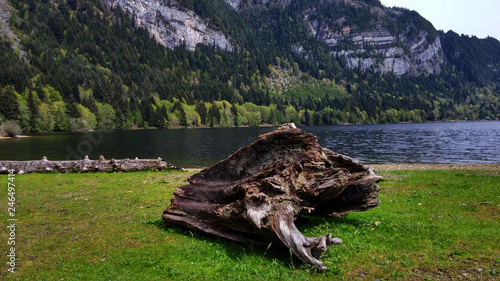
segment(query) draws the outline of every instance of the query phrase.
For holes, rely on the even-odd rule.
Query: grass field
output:
[[[14,181],[16,186],[15,201],[17,225],[15,232],[16,273],[7,273],[10,249],[8,242],[10,230],[4,226],[0,231],[0,243],[4,262],[0,268],[0,279],[7,280],[301,280],[500,280],[500,171],[386,171],[379,173],[385,178],[379,196],[383,204],[372,210],[350,214],[341,219],[310,218],[309,223],[300,228],[305,235],[314,236],[329,233],[344,240],[343,244],[331,247],[321,259],[330,268],[322,273],[302,263],[281,246],[272,244],[267,247],[255,247],[183,229],[164,227],[160,216],[172,197],[174,189],[186,183],[186,178],[194,172],[151,172],[88,174],[40,174],[16,175]],[[5,226],[9,225],[7,175],[1,175],[0,219]]]

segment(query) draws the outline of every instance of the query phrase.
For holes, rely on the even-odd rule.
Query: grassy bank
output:
[[[40,174],[16,175],[16,217],[19,223],[16,232],[16,274],[8,273],[5,261],[0,267],[0,279],[11,280],[209,280],[219,279],[262,280],[332,280],[373,279],[456,280],[468,279],[497,280],[500,276],[500,239],[498,233],[500,226],[500,171],[447,170],[443,171],[385,171],[380,173],[385,177],[380,194],[382,205],[370,211],[350,214],[342,219],[312,218],[301,230],[305,235],[314,236],[330,232],[345,241],[342,245],[330,247],[322,259],[330,269],[325,272],[319,272],[293,258],[287,250],[275,245],[266,248],[254,247],[182,229],[164,227],[160,218],[163,210],[167,206],[175,188],[186,183],[186,179],[192,172],[97,174]],[[7,225],[7,176],[2,174],[0,198],[2,209],[0,216],[3,225]],[[9,231],[4,227],[0,229],[3,260],[7,261]]]

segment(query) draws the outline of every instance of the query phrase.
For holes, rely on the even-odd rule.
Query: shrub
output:
[[[8,137],[16,138],[18,135],[22,133],[22,130],[18,123],[16,121],[8,120],[10,121],[6,121],[1,127],[1,131]]]

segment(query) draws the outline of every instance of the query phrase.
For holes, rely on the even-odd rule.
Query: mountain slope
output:
[[[484,40],[438,33],[430,23],[415,13],[402,9],[387,9],[375,0],[295,0],[291,1],[155,0],[60,0],[54,1],[12,0],[13,12],[9,26],[21,40],[19,47],[27,53],[24,61],[5,39],[0,45],[0,95],[14,96],[19,110],[16,118],[27,131],[50,130],[145,127],[258,125],[264,123],[294,122],[308,124],[395,122],[458,119],[496,118],[499,114],[499,42],[492,38]],[[14,115],[0,109],[0,119]],[[49,116],[58,122],[41,125]]]
[[[312,5],[300,13],[307,25],[310,33],[316,38],[328,44],[330,54],[345,59],[349,68],[359,68],[363,71],[370,70],[383,73],[393,73],[399,76],[405,74],[417,75],[424,73],[440,73],[443,62],[443,57],[440,40],[431,24],[417,14],[409,11],[385,8],[376,1],[331,1],[326,1],[320,4]],[[303,48],[299,45],[297,49],[304,52]]]
[[[463,72],[467,79],[485,85],[492,82],[498,82],[500,78],[500,42],[493,38],[480,39],[463,35],[459,35],[452,31],[439,34],[443,41],[443,46],[444,52],[449,63],[457,68],[458,71]]]
[[[288,43],[287,52],[296,52],[308,59],[315,50],[307,46],[308,41],[317,40],[313,44],[323,43],[327,45],[327,52],[338,60],[344,60],[346,67],[385,73],[393,73],[399,76],[404,74],[439,73],[444,62],[440,39],[431,24],[414,12],[385,8],[376,1],[313,1],[298,0],[294,1],[265,1],[257,2],[225,1],[246,20],[249,27],[255,30],[260,30],[271,25],[273,34],[267,37],[287,36],[294,39],[286,38],[277,44],[283,47],[283,43]],[[178,2],[174,0],[165,1],[149,0],[103,0],[107,5],[121,7],[133,16],[138,26],[144,27],[163,45],[170,48],[184,44],[188,50],[194,50],[197,44],[212,45],[228,51],[234,50],[230,40],[239,47],[246,44],[223,32],[224,27],[238,24],[230,21],[223,23],[221,19],[231,12],[224,6],[222,1],[199,1],[191,2],[182,0]]]

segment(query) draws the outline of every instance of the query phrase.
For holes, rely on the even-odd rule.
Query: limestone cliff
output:
[[[344,62],[345,67],[384,73],[393,73],[399,76],[403,75],[436,74],[440,73],[444,62],[444,57],[439,37],[434,34],[436,30],[422,16],[406,11],[384,7],[376,1],[369,2],[358,0],[325,0],[318,3],[306,3],[300,7],[288,0],[256,0],[252,1],[232,0],[223,0],[249,22],[253,19],[245,15],[249,13],[258,17],[273,9],[288,14],[291,21],[298,20],[306,26],[311,36],[327,45],[329,53]],[[209,26],[210,18],[202,17],[174,0],[101,0],[111,6],[120,6],[134,16],[138,25],[147,28],[157,41],[170,49],[184,44],[188,50],[194,50],[197,44],[214,45],[224,50],[232,51],[238,43],[232,43],[228,35]],[[303,46],[302,42],[307,42],[308,38],[302,38],[289,49],[301,54],[304,58],[314,60],[314,51]],[[298,15],[297,19],[292,19],[293,15]],[[410,19],[405,22],[400,19]],[[259,26],[252,28],[265,28]]]
[[[284,7],[288,5],[288,3],[289,5],[291,0],[250,0],[252,1],[244,0],[223,0],[228,4],[235,10],[255,9],[259,9],[277,5],[278,6]]]
[[[9,26],[8,21],[11,16],[13,8],[8,1],[4,0],[0,0],[0,39],[6,39],[12,43],[12,48],[19,51],[20,57],[27,61],[27,55],[20,44],[20,39]]]
[[[241,0],[224,0],[226,3],[230,5],[233,9],[238,10],[240,8],[240,4]]]
[[[399,76],[405,74],[417,75],[422,73],[433,74],[438,74],[441,70],[441,66],[444,61],[439,36],[432,42],[427,42],[426,37],[427,33],[423,31],[419,34],[417,41],[410,41],[406,37],[402,36],[402,42],[400,46],[395,45],[396,37],[392,36],[386,31],[374,31],[345,37],[341,36],[335,37],[325,37],[321,38],[332,48],[331,54],[345,59],[348,67],[353,68],[359,68],[364,71],[368,70],[372,70],[376,72],[386,73],[391,72]],[[341,50],[335,50],[336,42],[341,40],[348,40],[354,43],[355,47],[353,49]]]
[[[343,14],[335,15],[326,22],[324,18],[318,16],[318,9],[311,9],[304,11],[303,18],[307,25],[310,33],[316,38],[324,42],[328,45],[331,54],[344,59],[348,68],[359,68],[364,71],[369,70],[382,73],[387,73],[391,72],[399,76],[405,74],[417,75],[422,73],[431,74],[436,74],[440,73],[444,58],[441,46],[441,42],[438,36],[430,36],[428,29],[419,28],[412,22],[406,23],[390,32],[384,27],[397,21],[397,17],[402,17],[403,12],[383,7],[370,7],[360,2],[343,2],[345,6],[354,5],[352,11],[365,7],[369,12],[367,17],[371,19],[369,25],[362,28]],[[305,55],[304,51],[299,45],[294,48]],[[426,21],[418,15],[417,20]],[[332,0],[334,3],[343,1]],[[436,31],[431,25],[431,31]]]
[[[120,6],[136,18],[137,25],[146,28],[158,42],[169,48],[173,48],[184,44],[188,50],[194,50],[197,44],[214,45],[224,50],[233,51],[233,46],[228,37],[222,32],[213,29],[202,19],[193,12],[182,7],[174,0],[165,1],[159,0],[101,0],[106,4],[110,6]]]
[[[429,33],[436,33],[434,27],[418,14],[407,11],[384,7],[377,1],[351,0],[325,0],[314,4],[296,1],[292,5],[290,0],[256,0],[252,1],[230,0],[223,0],[241,13],[251,10],[263,11],[274,7],[285,11],[289,8],[288,15],[293,14],[298,9],[304,9],[300,14],[309,31],[312,36],[328,45],[330,54],[345,60],[345,65],[350,68],[359,68],[364,71],[370,70],[382,73],[393,73],[399,76],[406,74],[417,75],[424,73],[429,74],[435,74],[440,73],[444,59],[440,38]],[[291,49],[307,59],[314,59],[313,51],[307,49],[297,42]],[[401,18],[410,19],[402,22]],[[392,27],[390,32],[388,27]]]

